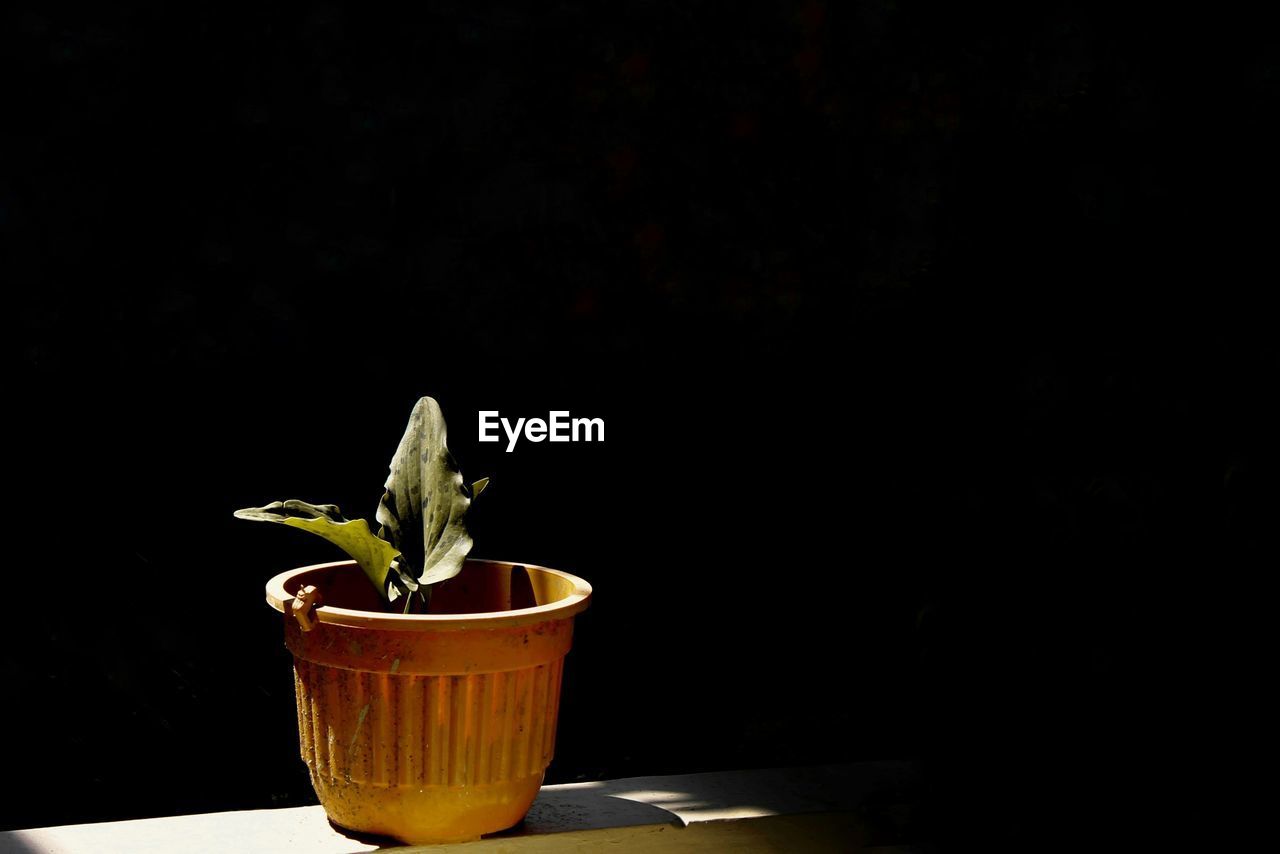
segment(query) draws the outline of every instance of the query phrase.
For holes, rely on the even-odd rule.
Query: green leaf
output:
[[[384,597],[393,602],[400,592],[394,585],[388,591],[388,575],[401,552],[390,543],[373,534],[366,519],[345,520],[336,505],[314,505],[298,500],[274,502],[263,507],[240,509],[233,514],[238,518],[256,521],[275,522],[311,532],[336,544],[355,560]],[[400,582],[400,578],[393,575],[392,582]]]
[[[428,585],[451,578],[459,572],[472,546],[472,540],[465,527],[464,517],[471,501],[457,464],[447,448],[445,422],[438,403],[430,397],[423,397],[415,405],[405,432],[391,462],[389,475],[376,517],[381,526],[378,534],[400,550],[401,557],[420,585]]]

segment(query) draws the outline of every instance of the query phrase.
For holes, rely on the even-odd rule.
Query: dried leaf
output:
[[[389,475],[376,517],[381,526],[378,534],[400,550],[402,560],[421,586],[429,585],[450,578],[460,572],[473,541],[465,528],[464,517],[471,500],[456,462],[447,448],[445,422],[438,403],[430,397],[423,397],[415,405],[405,432],[391,462]]]
[[[284,502],[274,502],[263,507],[238,510],[233,514],[238,518],[256,521],[275,522],[308,531],[335,543],[354,559],[385,598],[392,602],[400,593],[393,584],[388,591],[388,576],[393,583],[401,580],[390,570],[401,552],[390,543],[373,534],[365,519],[345,520],[336,505],[314,505],[298,500],[289,500]]]

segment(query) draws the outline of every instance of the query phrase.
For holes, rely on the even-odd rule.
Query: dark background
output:
[[[541,8],[436,2],[410,16],[329,4],[279,12],[111,3],[86,16],[10,6],[0,30],[5,68],[0,231],[11,374],[6,382],[8,555],[3,593],[4,828],[314,802],[297,750],[288,654],[262,585],[281,569],[342,557],[318,538],[232,520],[232,509],[295,496],[370,518],[410,407],[424,393],[441,401],[465,475],[494,479],[470,516],[478,555],[565,568],[596,585],[569,661],[557,754],[547,781],[894,758],[920,763],[918,833],[943,842],[1084,837],[1125,823],[1143,837],[1213,838],[1224,828],[1213,807],[1245,796],[1223,763],[1256,747],[1244,734],[1253,706],[1265,526],[1275,511],[1274,326],[1261,298],[1274,287],[1277,64],[1270,28],[1227,15],[1074,3],[924,6],[907,1],[847,4],[561,3]],[[606,419],[604,445],[477,444],[476,410],[542,418],[552,408]]]

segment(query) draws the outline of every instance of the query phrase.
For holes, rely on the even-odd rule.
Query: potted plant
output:
[[[376,515],[376,535],[364,519],[345,520],[336,506],[287,501],[236,511],[236,517],[279,523],[317,533],[342,547],[353,559],[293,569],[273,577],[266,587],[268,604],[284,614],[285,641],[293,656],[301,753],[320,801],[332,821],[353,830],[389,835],[410,843],[464,841],[513,826],[523,818],[538,792],[554,746],[563,660],[570,646],[574,615],[586,608],[592,589],[583,579],[545,567],[467,558],[473,542],[465,527],[465,513],[488,479],[467,485],[447,447],[445,422],[436,400],[425,396],[417,403],[395,454]]]

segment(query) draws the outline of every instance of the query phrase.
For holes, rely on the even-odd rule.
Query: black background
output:
[[[1223,14],[1078,4],[903,3],[432,5],[411,15],[326,4],[281,11],[109,4],[88,15],[11,7],[0,30],[6,67],[0,231],[11,375],[6,382],[8,540],[3,605],[4,828],[314,802],[296,747],[288,656],[262,584],[281,569],[342,557],[318,538],[232,520],[232,509],[295,496],[370,518],[411,404],[424,393],[441,401],[465,475],[494,479],[470,516],[478,555],[565,568],[596,585],[569,661],[558,747],[547,781],[893,758],[920,762],[919,835],[944,842],[1083,837],[1126,823],[1144,837],[1212,838],[1223,829],[1212,807],[1243,797],[1223,759],[1246,754],[1264,531],[1274,512],[1274,326],[1262,299],[1274,287],[1277,63],[1269,28]],[[603,445],[477,444],[477,409],[530,418],[558,408],[607,421]]]

